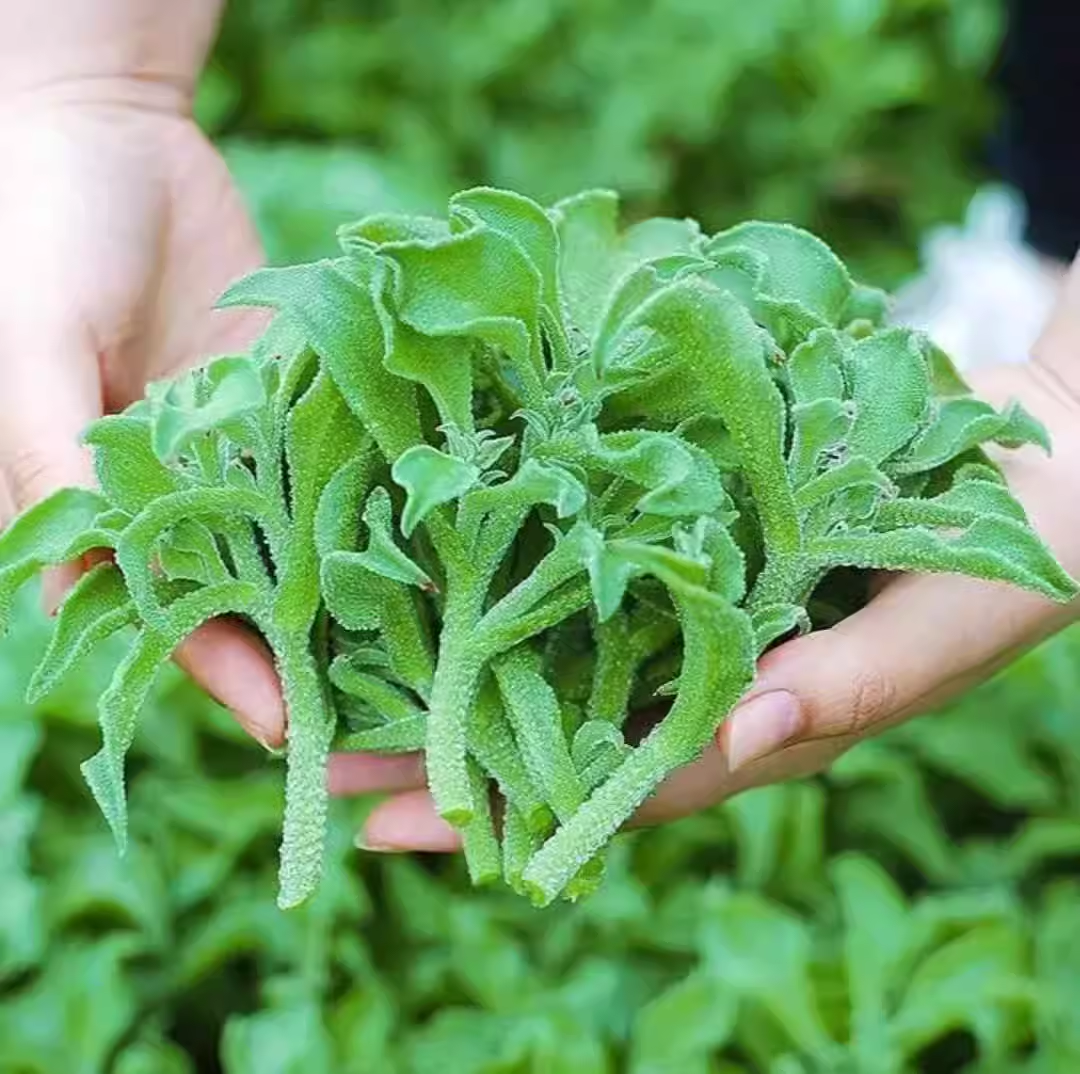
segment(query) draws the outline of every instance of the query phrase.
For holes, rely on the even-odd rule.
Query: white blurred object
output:
[[[1026,360],[1051,311],[1063,277],[1022,242],[1025,212],[1021,198],[1003,187],[989,187],[978,191],[971,201],[962,227],[945,226],[931,230],[921,246],[922,274],[897,292],[893,313],[894,322],[926,331],[961,369]]]

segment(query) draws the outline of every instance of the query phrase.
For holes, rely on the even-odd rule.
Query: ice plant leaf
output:
[[[87,549],[82,540],[84,534],[93,528],[98,515],[109,507],[108,501],[97,493],[79,489],[63,489],[22,513],[0,536],[0,632],[5,632],[15,595],[21,586],[45,567],[60,564]]]
[[[1000,411],[973,397],[947,356],[920,333],[889,326],[887,295],[855,280],[822,240],[786,224],[747,221],[708,238],[694,221],[652,217],[623,228],[613,192],[588,190],[548,208],[515,192],[480,187],[452,197],[445,218],[384,212],[339,229],[340,257],[256,272],[230,287],[221,305],[269,307],[277,312],[254,346],[148,388],[147,397],[87,430],[101,492],[66,489],[21,515],[0,538],[0,624],[23,581],[97,547],[115,549],[115,562],[93,566],[67,595],[29,693],[40,699],[97,643],[130,626],[131,645],[98,705],[103,743],[83,771],[121,845],[126,837],[125,758],[157,670],[190,632],[217,615],[237,616],[271,651],[288,719],[278,901],[284,909],[304,903],[318,887],[328,835],[327,760],[332,749],[421,754],[434,810],[458,832],[473,883],[501,881],[540,904],[587,897],[621,869],[606,845],[667,776],[699,755],[752,681],[758,656],[797,633],[835,624],[867,603],[875,570],[963,573],[1067,601],[1077,593],[982,446],[1049,445],[1039,421],[1014,403]],[[736,902],[751,925],[765,921],[753,900],[713,885],[707,907],[655,907],[664,946],[676,920],[707,922],[705,984],[672,997],[699,1003],[720,980],[739,1001],[738,1049],[760,1065],[784,1065],[798,1051],[827,1066],[836,1058],[807,993],[802,926],[787,929],[794,984],[760,958],[730,961],[731,937],[714,926]],[[782,889],[819,868],[815,809],[786,811],[787,788],[735,810],[737,838],[751,849],[747,876]],[[490,971],[516,996],[528,984],[512,939],[479,933],[467,906],[427,903],[414,927],[452,929],[470,989]],[[558,1050],[582,1028],[562,1025],[571,1003],[516,1034],[500,1022],[499,1039],[515,1042],[503,1065],[600,1069],[587,1052]],[[893,1007],[911,1012],[910,996],[874,988],[873,1008],[888,1007],[882,1030],[860,1006],[851,1025],[861,1055],[877,1058]],[[784,1051],[762,1050],[754,1005],[788,993],[797,999]],[[621,889],[600,911],[633,928],[648,893]],[[677,1053],[693,1066],[715,1059],[707,1047]]]
[[[435,508],[459,498],[475,485],[480,475],[478,467],[426,445],[419,445],[409,450],[396,460],[392,469],[393,479],[407,491],[407,501],[402,517],[401,528],[406,537],[411,536],[416,527]]]
[[[45,653],[35,670],[27,690],[28,701],[35,702],[51,691],[61,680],[98,642],[137,620],[136,609],[128,594],[121,574],[113,564],[103,563],[94,567],[78,581],[65,598],[58,612],[56,625]]]

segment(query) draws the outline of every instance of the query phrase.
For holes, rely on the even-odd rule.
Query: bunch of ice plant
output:
[[[326,816],[325,765],[329,750],[423,751],[438,812],[460,830],[474,881],[505,880],[540,904],[585,892],[600,878],[604,845],[668,773],[696,757],[753,678],[756,658],[775,641],[853,609],[860,570],[949,571],[1010,582],[1061,600],[1077,590],[1040,541],[980,444],[1047,444],[1041,426],[1016,405],[1000,413],[970,395],[945,356],[918,333],[883,326],[885,295],[857,284],[823,242],[792,226],[750,222],[708,238],[693,222],[654,218],[620,232],[614,195],[590,191],[546,209],[515,193],[477,188],[452,198],[447,220],[381,215],[342,229],[340,258],[254,273],[227,292],[223,305],[273,307],[277,317],[249,355],[222,357],[91,426],[99,489],[65,489],[18,518],[0,540],[0,619],[18,586],[40,570],[94,548],[114,549],[114,560],[92,568],[67,596],[30,693],[45,694],[96,641],[133,626],[133,643],[99,705],[103,746],[83,771],[120,843],[125,841],[124,757],[157,671],[183,638],[211,616],[241,616],[265,637],[277,661],[290,720],[280,902],[291,907],[309,895],[319,879]],[[629,715],[665,700],[666,709],[636,744],[623,732]]]

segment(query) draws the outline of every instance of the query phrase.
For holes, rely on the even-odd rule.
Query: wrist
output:
[[[0,6],[0,108],[20,107],[26,100],[131,104],[184,113],[189,111],[196,83],[216,32],[222,0],[186,0],[182,3],[163,3],[159,0],[95,0],[92,4],[73,0],[13,0]]]

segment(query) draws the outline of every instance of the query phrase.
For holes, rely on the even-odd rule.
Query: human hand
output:
[[[992,674],[1024,650],[1080,616],[1079,604],[1063,607],[1009,586],[950,575],[896,575],[881,578],[871,603],[836,627],[790,641],[765,655],[752,690],[724,724],[701,759],[675,773],[637,813],[635,824],[652,824],[690,814],[747,789],[822,771],[851,746],[912,716],[933,709]],[[998,405],[1015,398],[1047,425],[1055,449],[1049,458],[1036,449],[1002,452],[998,457],[1013,490],[1025,506],[1034,525],[1072,575],[1080,575],[1080,394],[1074,388],[1077,373],[1053,361],[1001,367],[971,380],[976,393]],[[424,786],[420,756],[379,757],[350,755],[333,758],[330,788],[336,793],[392,792],[370,815],[360,842],[369,849],[451,851],[459,847],[458,833],[438,817]],[[1080,355],[1067,325],[1057,335]]]
[[[90,461],[77,439],[92,420],[142,397],[148,381],[171,376],[210,355],[245,348],[261,326],[260,318],[229,312],[207,313],[227,284],[261,263],[259,243],[223,161],[189,117],[187,92],[170,80],[80,77],[45,80],[42,85],[0,97],[0,232],[5,238],[0,283],[0,511],[22,509],[61,486],[94,483]],[[275,674],[260,642],[238,626],[224,621],[211,623],[186,642],[176,657],[208,691],[233,710],[247,730],[268,745],[281,742],[284,717]],[[48,579],[53,598],[78,575],[78,563]]]

